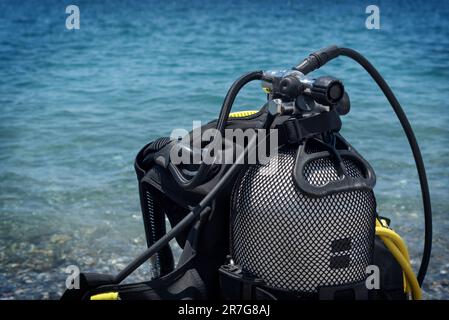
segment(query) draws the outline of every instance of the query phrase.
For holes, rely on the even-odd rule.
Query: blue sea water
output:
[[[449,8],[448,2],[416,1],[257,1],[207,1],[187,0],[171,1],[23,1],[1,0],[0,5],[0,299],[58,298],[65,288],[66,266],[73,264],[85,271],[115,273],[145,248],[133,159],[140,147],[155,137],[169,134],[173,128],[190,128],[193,120],[207,121],[216,117],[229,85],[243,72],[258,69],[289,68],[314,50],[333,44],[354,48],[363,53],[379,70],[393,89],[408,115],[421,147],[429,179],[434,215],[434,249],[424,289],[425,298],[449,299],[449,195],[449,118],[447,106],[449,98]],[[352,100],[352,112],[343,119],[343,135],[372,163],[378,178],[376,193],[379,211],[393,220],[393,226],[407,240],[415,270],[419,267],[423,237],[423,219],[419,185],[410,148],[388,103],[374,83],[362,69],[347,59],[341,58],[316,73],[333,75],[343,80]],[[236,104],[236,110],[259,107],[264,103],[264,95],[256,84],[243,91]],[[71,3],[80,7],[81,21],[80,30],[67,30],[65,9]],[[380,7],[381,30],[367,30],[365,9],[371,3]],[[133,279],[145,279],[142,271]]]

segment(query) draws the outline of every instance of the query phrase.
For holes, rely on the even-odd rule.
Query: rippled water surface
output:
[[[424,288],[426,298],[449,298],[449,236],[448,232],[449,200],[449,134],[447,104],[449,97],[449,6],[446,2],[418,1],[378,1],[381,11],[381,30],[366,30],[365,23],[367,1],[281,1],[76,1],[81,11],[81,29],[69,31],[65,27],[67,1],[4,1],[0,4],[0,298],[58,298],[63,291],[66,265],[77,264],[82,270],[115,273],[145,247],[133,161],[134,156],[141,146],[157,136],[169,134],[173,127],[190,128],[192,119],[206,121],[216,116],[229,86],[241,73],[256,69],[288,68],[314,50],[334,43],[356,49],[364,53],[386,78],[406,110],[421,146],[430,182],[435,227],[433,256]],[[407,142],[390,107],[371,79],[354,63],[341,58],[317,72],[342,78],[352,99],[352,113],[343,119],[343,134],[372,164],[378,176],[376,190],[379,212],[393,219],[393,227],[404,236],[411,250],[414,267],[418,269],[422,246],[422,208],[416,171]],[[263,94],[257,86],[251,86],[238,100],[238,108],[258,107],[264,102]],[[143,271],[133,278],[144,279]]]

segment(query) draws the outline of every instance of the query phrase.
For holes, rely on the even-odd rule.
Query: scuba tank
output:
[[[149,143],[138,153],[135,164],[148,249],[115,276],[84,273],[80,275],[81,290],[66,290],[64,299],[208,299],[402,299],[420,299],[422,285],[430,257],[432,232],[430,198],[422,157],[411,127],[397,99],[375,68],[362,56],[354,50],[332,46],[313,53],[300,64],[290,70],[249,72],[235,81],[226,96],[218,119],[194,130],[183,138],[163,137]],[[339,132],[342,126],[341,118],[350,111],[350,99],[341,80],[329,76],[314,78],[307,75],[338,56],[347,56],[362,65],[383,91],[398,117],[410,143],[419,174],[424,205],[425,239],[422,262],[417,276],[413,273],[407,248],[400,236],[390,228],[390,220],[378,214],[373,190],[376,180],[373,168]],[[268,100],[260,110],[232,113],[231,109],[238,92],[250,81],[261,81]],[[138,284],[119,284],[149,258],[151,266],[151,280]],[[169,242],[174,238],[183,250],[176,266]],[[240,134],[243,138],[228,136],[228,132]],[[209,139],[201,139],[204,132],[209,132]],[[167,219],[172,229],[166,231]],[[224,155],[230,150],[231,160]]]

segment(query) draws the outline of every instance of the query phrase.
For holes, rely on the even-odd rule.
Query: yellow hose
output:
[[[388,237],[398,248],[407,260],[409,261],[410,259],[409,255],[408,250],[402,239],[397,233],[389,229],[382,227],[376,227],[376,235],[377,235],[381,237]]]
[[[386,237],[393,241],[393,242],[398,248],[407,261],[411,261],[410,260],[407,248],[398,234],[391,230],[386,228],[381,227],[383,228],[376,227],[376,235],[382,238]],[[404,292],[410,293],[410,289],[408,285],[407,284],[407,280],[404,272]]]
[[[394,242],[395,242],[399,249],[407,260],[408,261],[410,261],[409,253],[405,244],[401,237],[395,232],[392,230],[388,228],[388,226],[387,222],[377,219],[376,220],[376,235],[381,236],[387,236]],[[409,293],[410,293],[410,288],[407,284],[407,280],[404,272],[403,276],[404,286],[404,292]]]
[[[410,264],[410,260],[408,251],[406,246],[403,240],[397,233],[390,229],[382,225],[380,221],[376,220],[376,235],[380,237],[388,249],[395,258],[400,265],[403,270],[405,279],[405,286],[404,288],[406,292],[411,292],[413,299],[418,300],[422,299],[422,293],[415,275]]]
[[[416,300],[422,300],[422,293],[415,275],[411,267],[410,263],[406,260],[402,254],[393,242],[389,239],[385,237],[381,237],[385,245],[389,250],[401,266],[404,272],[411,290],[413,299]]]

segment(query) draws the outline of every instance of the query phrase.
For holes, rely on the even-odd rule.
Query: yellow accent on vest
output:
[[[237,118],[246,117],[254,114],[258,112],[257,110],[249,110],[247,111],[243,111],[233,112],[229,114],[229,118]]]
[[[108,293],[103,293],[94,295],[90,297],[90,300],[120,300],[119,297],[119,293],[117,292],[106,292]]]

